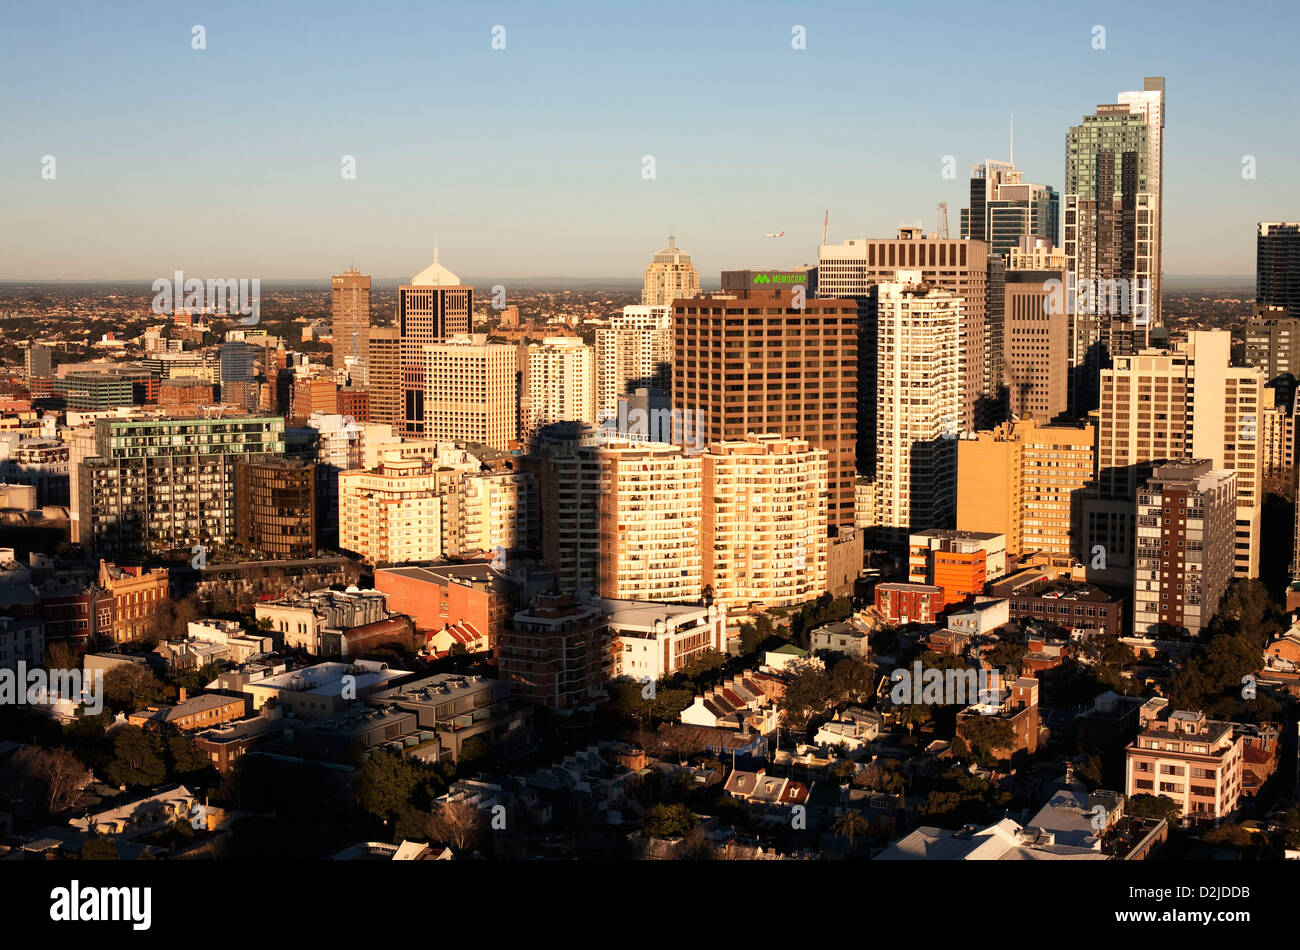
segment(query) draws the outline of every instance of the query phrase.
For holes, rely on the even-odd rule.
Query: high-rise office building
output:
[[[674,236],[670,234],[668,246],[656,252],[645,272],[641,304],[651,306],[672,306],[676,299],[694,297],[700,293],[699,273],[691,261],[691,256],[676,246]]]
[[[1064,212],[1064,247],[1072,280],[1067,303],[1073,322],[1071,352],[1071,411],[1080,416],[1097,405],[1097,375],[1117,355],[1130,355],[1147,347],[1150,326],[1160,325],[1162,175],[1165,83],[1162,77],[1147,77],[1142,91],[1120,93],[1116,103],[1098,105],[1096,112],[1068,131]]]
[[[577,422],[594,423],[596,419],[596,374],[595,351],[576,337],[547,337],[541,342],[519,347],[521,438],[530,442],[544,426],[559,422]]]
[[[1257,265],[1256,306],[1258,310],[1274,309],[1277,316],[1291,318],[1300,317],[1300,222],[1260,222],[1257,231]]]
[[[403,420],[402,411],[403,407],[401,361],[401,332],[395,327],[372,327],[369,332],[368,359],[369,421],[391,425],[400,430]]]
[[[963,337],[966,354],[958,427],[964,431],[992,423],[989,410],[999,401],[997,392],[986,392],[985,353],[989,274],[988,245],[983,242],[925,236],[919,228],[903,227],[897,239],[853,239],[838,245],[823,245],[819,250],[817,293],[822,298],[854,299],[858,308],[858,470],[869,476],[876,472],[877,344],[875,285],[896,280],[899,270],[919,270],[923,281],[933,287],[955,293],[963,298]],[[995,315],[991,322],[1000,326],[1000,316]]]
[[[53,366],[52,351],[50,347],[29,342],[24,349],[24,361],[25,377],[29,380],[33,377],[47,377],[53,374]]]
[[[990,247],[990,255],[1006,256],[1026,235],[1036,235],[1054,242],[1059,240],[1060,196],[1050,186],[1023,182],[1023,173],[1011,163],[991,160],[972,165],[970,185],[970,207],[961,210],[961,238],[984,240]]]
[[[80,534],[82,543],[97,553],[163,552],[231,541],[237,537],[236,468],[238,461],[285,452],[284,420],[277,416],[212,412],[197,415],[99,419],[95,426],[95,456],[83,458],[78,476]]]
[[[1081,555],[1083,498],[1091,489],[1095,474],[1095,428],[1092,424],[1044,426],[1030,420],[1013,421],[958,442],[957,531],[988,532],[1005,536],[1007,557],[1016,557],[1035,552],[1078,559]]]
[[[519,386],[516,347],[506,344],[488,343],[486,334],[452,336],[437,343],[424,344],[408,355],[404,353],[403,373],[407,380],[419,379],[420,391],[408,390],[407,408],[418,408],[418,434],[411,434],[409,424],[415,417],[407,414],[408,427],[403,436],[443,441],[478,442],[502,451],[509,451],[518,437]]]
[[[370,303],[371,277],[353,268],[332,277],[332,345],[333,367],[337,374],[347,370],[361,370],[363,378],[352,380],[365,386],[364,370],[368,365],[368,344],[370,328]]]
[[[1011,417],[1051,420],[1068,410],[1069,318],[1062,303],[1066,277],[1065,270],[1009,269],[1006,274],[1004,306],[1004,376]],[[1031,255],[1017,256],[1017,263],[1035,260]]]
[[[876,481],[880,488],[879,529],[883,543],[902,548],[911,533],[929,528],[949,528],[956,513],[957,443],[962,416],[962,384],[965,379],[964,302],[959,295],[924,284],[920,271],[899,271],[898,280],[877,286],[877,376]]]
[[[1098,444],[1098,499],[1085,503],[1088,553],[1101,546],[1109,568],[1130,567],[1135,535],[1132,526],[1133,498],[1156,464],[1188,458],[1208,459],[1214,467],[1236,473],[1236,532],[1232,560],[1235,577],[1258,577],[1262,494],[1262,455],[1259,433],[1260,412],[1269,400],[1262,369],[1230,365],[1231,335],[1228,331],[1191,331],[1186,341],[1169,350],[1147,350],[1140,354],[1116,358],[1114,367],[1102,372]]]
[[[1260,368],[1270,382],[1286,374],[1300,381],[1300,315],[1287,317],[1284,308],[1276,307],[1259,308],[1247,321],[1245,328],[1245,363]]]
[[[746,440],[716,442],[702,455],[704,507],[700,541],[703,557],[703,583],[712,589],[714,601],[730,609],[758,602],[766,606],[788,606],[814,599],[827,590],[827,452],[811,448],[805,440],[751,434]]]
[[[713,442],[743,440],[752,432],[801,439],[828,453],[828,523],[832,528],[854,524],[854,466],[857,414],[857,307],[853,300],[804,298],[797,302],[791,289],[718,292],[679,302],[674,311],[673,408],[696,449]]]
[[[1138,636],[1166,636],[1170,633],[1196,634],[1202,631],[1215,614],[1233,576],[1233,547],[1237,501],[1235,495],[1236,472],[1215,469],[1212,461],[1186,459],[1157,466],[1136,494],[1137,533],[1134,572],[1134,634]]]
[[[624,307],[621,313],[612,317],[610,327],[596,330],[597,416],[606,417],[617,414],[619,396],[634,394],[641,387],[667,397],[671,390],[671,371],[673,355],[673,326],[671,305],[658,306],[634,305]]]
[[[458,335],[472,333],[473,287],[462,284],[459,278],[439,263],[436,247],[433,263],[413,278],[410,284],[398,288],[398,328],[400,335],[403,410],[402,436],[422,439],[426,434],[426,362],[423,347]]]

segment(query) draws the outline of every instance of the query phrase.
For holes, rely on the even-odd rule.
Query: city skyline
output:
[[[9,58],[11,96],[1,111],[13,132],[0,164],[0,200],[12,225],[3,239],[3,280],[135,280],[175,270],[299,281],[354,265],[383,279],[424,268],[439,234],[457,273],[625,278],[672,232],[705,276],[729,267],[813,264],[827,208],[831,241],[890,236],[901,222],[937,230],[936,203],[946,201],[954,236],[971,163],[1010,158],[1009,127],[1015,115],[1015,160],[1028,179],[1065,190],[1065,133],[1086,114],[1152,75],[1166,76],[1175,102],[1166,130],[1165,274],[1237,277],[1252,271],[1255,222],[1297,218],[1300,188],[1285,169],[1298,144],[1295,130],[1265,117],[1284,112],[1289,64],[1278,65],[1277,81],[1205,70],[1202,63],[1235,56],[1282,64],[1285,33],[1263,17],[1226,36],[1209,16],[1169,18],[1160,32],[1137,28],[1123,5],[1102,5],[1083,15],[1048,9],[1010,32],[1001,18],[936,3],[934,13],[991,57],[1019,55],[1027,43],[1061,68],[1051,80],[1010,82],[1006,94],[955,94],[950,71],[931,64],[948,49],[892,11],[873,19],[849,7],[792,12],[763,4],[742,17],[696,10],[689,31],[645,22],[632,31],[619,14],[551,23],[539,12],[510,4],[489,14],[453,9],[437,27],[448,38],[435,66],[403,32],[418,8],[396,3],[344,24],[336,7],[259,9],[258,31],[243,30],[239,3],[220,14],[84,11],[78,31],[55,42],[58,12],[10,10],[0,16],[9,33],[30,39]],[[453,151],[433,131],[448,108],[470,127]],[[327,72],[318,64],[345,43],[359,64]],[[249,132],[203,141],[215,115]],[[814,130],[835,122],[838,147],[808,147]],[[911,96],[873,95],[908,69]],[[19,116],[12,104],[38,92],[49,108]],[[789,131],[749,148],[754,125]],[[662,81],[638,66],[651,51],[660,53]],[[140,133],[162,124],[162,148],[141,145]],[[455,78],[453,105],[438,103],[435,89]],[[530,77],[550,82],[547,97],[525,91]],[[205,49],[191,49],[191,24],[204,26]],[[160,70],[172,80],[162,100],[152,88]],[[666,94],[676,105],[663,116],[652,105]],[[863,49],[861,42],[884,32],[892,42]],[[354,158],[356,179],[342,178],[341,161]],[[495,26],[504,26],[505,49],[492,49]],[[42,179],[45,156],[53,156],[56,178]],[[805,49],[792,48],[795,27],[804,27]],[[643,178],[644,156],[654,156],[654,179]],[[955,177],[940,177],[949,156]],[[1256,178],[1242,177],[1249,157]]]

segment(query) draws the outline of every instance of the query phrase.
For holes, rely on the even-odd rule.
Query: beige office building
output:
[[[1259,433],[1261,409],[1272,397],[1267,392],[1262,368],[1230,366],[1231,338],[1229,331],[1193,331],[1172,350],[1146,350],[1137,355],[1116,357],[1114,368],[1102,371],[1098,450],[1099,502],[1086,515],[1090,547],[1103,546],[1110,567],[1131,567],[1134,546],[1133,507],[1138,486],[1149,477],[1154,463],[1189,458],[1210,460],[1214,468],[1236,473],[1236,509],[1233,577],[1258,577],[1263,452]]]
[[[442,554],[441,506],[434,466],[422,460],[386,460],[376,470],[354,470],[338,472],[340,548],[358,556],[370,564],[383,566],[432,561]]]
[[[332,277],[332,340],[333,368],[335,372],[348,371],[353,374],[353,381],[361,385],[366,385],[365,372],[368,365],[367,357],[370,326],[370,303],[371,277],[353,268]]]
[[[1005,289],[1005,345],[1004,362],[1009,411],[1015,417],[1049,421],[1066,412],[1068,404],[1069,317],[1062,303],[1066,276],[1064,270],[1007,270]]]
[[[957,530],[1004,534],[1009,558],[1037,552],[1081,558],[1083,500],[1095,476],[1096,428],[1090,424],[1049,426],[1021,419],[958,441]]]
[[[454,336],[441,342],[422,345],[412,358],[415,362],[403,367],[404,376],[416,365],[422,388],[418,393],[422,433],[418,437],[430,440],[478,442],[502,451],[509,451],[518,437],[518,390],[516,349],[513,345],[489,343],[485,334]]]
[[[703,583],[711,588],[716,602],[730,609],[758,602],[766,606],[787,606],[811,600],[827,590],[827,452],[811,448],[806,440],[751,434],[745,440],[717,442],[703,456],[704,511],[700,541],[703,552]]]
[[[431,437],[427,414],[432,410],[425,404],[427,373],[425,346],[472,332],[473,290],[439,262],[436,247],[433,264],[413,278],[410,284],[399,287],[397,315],[401,349],[403,436],[412,438]]]
[[[676,246],[674,236],[670,234],[668,246],[656,252],[646,270],[641,303],[650,306],[672,306],[676,299],[694,297],[700,293],[699,275],[691,260],[691,256]]]
[[[369,338],[367,354],[367,385],[369,396],[368,421],[391,425],[399,432],[402,425],[402,410],[401,335],[397,327],[372,327],[369,331]]]

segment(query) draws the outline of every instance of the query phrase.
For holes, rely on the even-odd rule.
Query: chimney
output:
[[[187,689],[184,687],[179,687],[179,693],[178,702],[182,703],[186,701],[187,697]]]

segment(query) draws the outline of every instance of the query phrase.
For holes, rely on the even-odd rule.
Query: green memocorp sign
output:
[[[807,284],[807,274],[793,274],[761,273],[754,276],[753,283],[757,285],[782,284]]]

